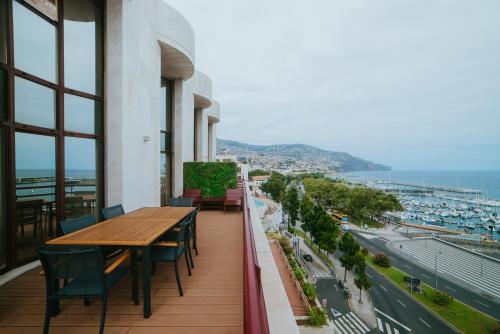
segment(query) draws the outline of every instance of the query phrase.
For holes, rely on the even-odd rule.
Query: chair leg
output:
[[[158,262],[154,261],[152,263],[152,271],[151,275],[153,276],[156,272],[157,267],[157,263]]]
[[[197,241],[196,243],[197,239],[196,241],[196,234],[193,239],[193,248],[195,251],[196,256],[198,256]]]
[[[194,262],[192,258],[191,250],[190,241],[188,241],[187,248],[187,250],[191,264],[191,268],[194,268]]]
[[[44,321],[43,334],[48,334],[49,330],[51,313],[51,306],[50,299],[48,298],[46,298],[46,309]]]
[[[178,263],[176,259],[174,262],[175,274],[178,288],[180,296],[183,296],[182,285],[181,287],[180,277],[178,269]]]
[[[187,267],[189,276],[192,276],[190,263],[189,261],[187,252],[184,253],[185,257],[186,265]]]
[[[84,297],[84,306],[86,306],[86,307],[90,306],[90,298],[88,297]]]
[[[104,327],[106,314],[107,302],[107,296],[104,296],[102,299],[102,305],[101,316],[100,325],[99,334],[103,334],[104,332]]]

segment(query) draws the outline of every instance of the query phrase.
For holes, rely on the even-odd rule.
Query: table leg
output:
[[[149,318],[151,314],[151,299],[150,282],[151,266],[151,262],[150,247],[142,247],[142,254],[143,276],[143,298],[144,302],[143,309],[143,314],[144,318]]]

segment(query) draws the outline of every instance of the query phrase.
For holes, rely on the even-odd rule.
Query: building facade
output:
[[[181,14],[161,0],[136,1],[124,0],[0,0],[0,273],[35,259],[35,247],[58,234],[56,222],[88,214],[98,214],[100,208],[121,203],[127,211],[146,206],[158,206],[167,203],[170,197],[181,195],[183,190],[183,162],[215,160],[216,126],[220,119],[220,106],[212,97],[212,81],[207,75],[196,70],[195,55],[195,38],[192,28]]]

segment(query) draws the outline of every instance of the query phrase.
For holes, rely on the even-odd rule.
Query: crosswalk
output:
[[[408,334],[412,332],[410,328],[399,322],[385,313],[376,308],[374,309],[376,316],[377,324],[377,328],[378,332],[382,333],[393,334]]]
[[[334,325],[340,334],[362,334],[370,332],[370,328],[360,319],[352,312],[348,313],[338,317],[333,320]]]
[[[447,274],[474,287],[482,290],[496,298],[500,298],[500,262],[489,259],[476,254],[445,243],[435,239],[416,239],[412,240],[397,241],[390,243],[393,247],[406,254],[411,254],[414,259],[425,265],[433,270],[437,267],[438,272]]]
[[[379,332],[383,333],[394,334],[400,334],[400,333],[398,329],[399,328],[391,327],[391,324],[387,322],[384,322],[381,318],[377,317],[377,324]],[[385,323],[385,327],[384,325]]]

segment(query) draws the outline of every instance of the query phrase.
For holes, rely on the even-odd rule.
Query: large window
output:
[[[66,1],[64,4],[64,31],[65,85],[70,88],[96,95],[101,95],[101,72],[102,68],[101,39],[102,32],[101,17],[101,8],[95,0],[79,0],[77,1]]]
[[[7,2],[3,0],[0,0],[0,62],[6,63],[7,61],[7,6],[6,8]]]
[[[57,222],[70,218],[93,214],[97,216],[103,204],[102,183],[103,167],[102,163],[103,141],[102,43],[103,39],[102,0],[58,0],[49,11],[38,3],[31,5],[21,0],[0,0],[0,229],[0,271],[13,267],[36,258],[36,247],[58,234]]]
[[[160,190],[161,204],[162,206],[167,205],[172,193],[172,140],[171,142],[172,134],[172,100],[173,82],[166,79],[161,79],[160,120]]]
[[[51,82],[57,82],[57,33],[56,26],[50,23],[46,20],[35,14],[25,6],[13,0],[13,12],[15,56],[14,63],[16,68],[23,71]]]
[[[53,129],[55,126],[56,100],[56,92],[52,89],[47,87],[19,77],[15,77],[15,119],[16,123],[26,124]]]
[[[39,244],[45,241],[54,231],[55,220],[50,217],[53,213],[56,197],[56,170],[55,137],[17,132],[15,137],[16,149],[15,159],[16,165],[16,223],[15,228],[17,261],[21,262],[33,256]]]

